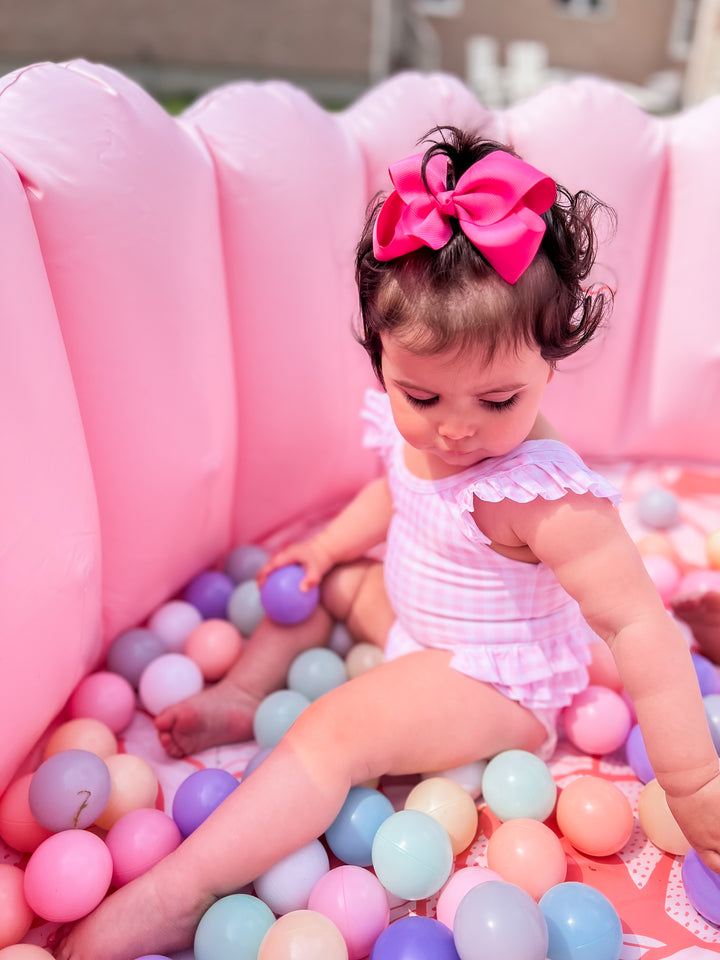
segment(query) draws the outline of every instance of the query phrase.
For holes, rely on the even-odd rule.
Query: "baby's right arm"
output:
[[[392,502],[387,479],[383,476],[367,484],[339,514],[311,539],[288,545],[273,556],[257,575],[261,585],[271,571],[279,567],[294,563],[304,566],[306,575],[301,585],[301,589],[309,589],[317,584],[332,567],[340,563],[358,559],[385,539],[392,514]]]

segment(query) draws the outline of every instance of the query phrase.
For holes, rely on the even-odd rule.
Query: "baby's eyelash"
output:
[[[438,396],[427,398],[418,398],[406,393],[405,396],[409,403],[414,406],[423,408],[431,406],[437,403],[439,398]]]
[[[516,394],[503,401],[493,401],[483,400],[482,403],[488,408],[497,412],[499,412],[510,408],[518,401],[518,395]]]

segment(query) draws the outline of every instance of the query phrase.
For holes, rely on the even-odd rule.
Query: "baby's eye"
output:
[[[516,394],[502,401],[494,401],[484,400],[480,402],[488,409],[498,412],[511,408],[518,400],[518,395]]]
[[[436,396],[426,398],[419,398],[411,395],[408,393],[404,393],[407,400],[411,405],[422,408],[431,406],[437,403],[440,397]]]

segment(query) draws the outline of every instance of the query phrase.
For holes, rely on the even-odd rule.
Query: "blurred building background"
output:
[[[382,78],[401,69],[442,70],[461,76],[487,104],[498,107],[529,95],[545,85],[581,73],[594,73],[619,82],[648,109],[663,113],[720,91],[720,0],[261,0],[0,0],[0,70],[4,72],[40,60],[60,61],[79,57],[119,67],[162,99],[173,95],[191,98],[220,83],[238,79],[285,78],[307,89],[310,94],[329,106],[344,106]]]

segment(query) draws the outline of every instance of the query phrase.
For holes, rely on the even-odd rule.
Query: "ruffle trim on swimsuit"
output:
[[[361,411],[361,418],[365,424],[365,429],[363,437],[363,444],[365,448],[376,450],[384,456],[389,456],[398,438],[398,433],[393,421],[387,394],[370,388],[365,391],[363,407]]]

